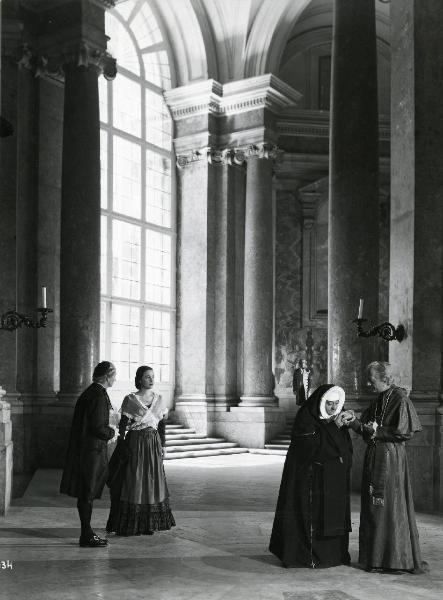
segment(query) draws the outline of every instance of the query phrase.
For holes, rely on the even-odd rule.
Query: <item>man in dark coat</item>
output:
[[[298,368],[294,370],[293,381],[293,392],[296,397],[296,405],[303,405],[309,397],[311,388],[312,380],[312,368],[309,368],[306,360],[302,358],[299,362]]]
[[[68,448],[60,488],[60,492],[77,498],[77,504],[81,525],[81,533],[79,543],[81,547],[102,547],[107,545],[107,540],[101,538],[95,534],[91,527],[91,521],[93,500],[100,498],[106,481],[108,467],[107,442],[114,437],[115,432],[113,428],[109,426],[109,415],[112,408],[106,389],[113,385],[116,377],[116,370],[113,364],[104,360],[95,367],[93,375],[93,383],[80,395],[75,406]]]

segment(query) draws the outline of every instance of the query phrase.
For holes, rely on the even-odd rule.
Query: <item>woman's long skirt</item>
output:
[[[176,524],[169,505],[169,494],[166,481],[162,457],[162,449],[160,437],[157,430],[149,427],[142,430],[129,431],[126,438],[131,454],[125,469],[116,524],[116,535],[124,536],[150,534],[155,531],[168,530]]]

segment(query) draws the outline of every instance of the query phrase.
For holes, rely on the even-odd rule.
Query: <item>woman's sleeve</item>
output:
[[[129,421],[128,415],[122,414],[119,424],[118,431],[120,437],[124,438],[125,436],[126,428]]]

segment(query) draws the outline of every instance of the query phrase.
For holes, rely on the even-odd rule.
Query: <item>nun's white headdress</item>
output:
[[[321,419],[328,419],[339,414],[342,410],[345,400],[345,392],[342,387],[337,386],[333,386],[326,391],[321,398],[319,410]],[[338,400],[338,404],[334,413],[330,415],[326,411],[325,405],[327,400]]]

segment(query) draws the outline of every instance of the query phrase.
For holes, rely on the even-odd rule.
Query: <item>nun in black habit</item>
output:
[[[342,411],[345,398],[344,389],[327,384],[319,387],[299,410],[294,420],[290,445],[285,462],[269,548],[282,562],[285,567],[307,566],[312,568],[329,567],[351,563],[348,550],[351,527],[350,510],[350,472],[352,460],[352,444],[348,430],[343,423],[353,415]]]

